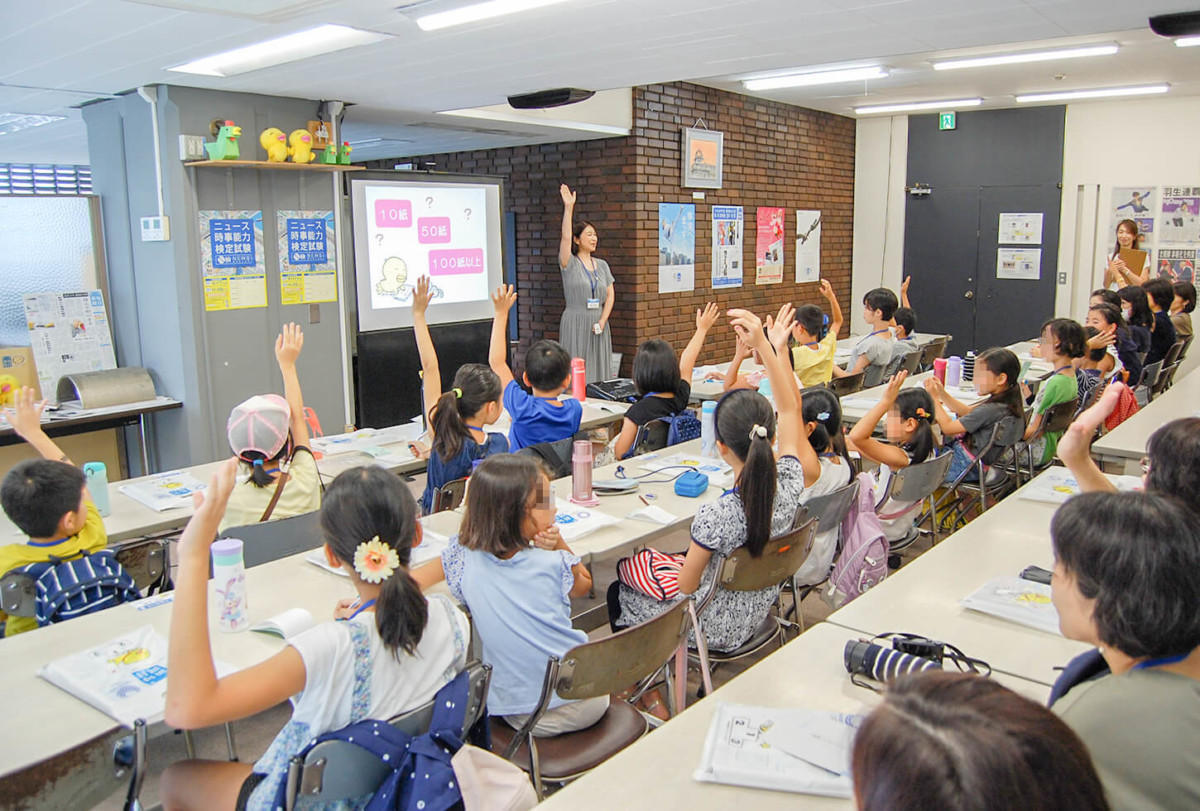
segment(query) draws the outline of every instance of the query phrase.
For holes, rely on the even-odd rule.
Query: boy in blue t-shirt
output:
[[[511,452],[543,442],[553,442],[573,436],[580,429],[582,404],[575,400],[559,401],[558,396],[569,387],[571,358],[557,341],[541,340],[532,345],[525,355],[524,382],[532,389],[532,396],[518,385],[508,364],[506,348],[508,313],[518,296],[511,285],[502,285],[493,297],[495,313],[489,348],[489,365],[499,377],[503,390],[502,401],[512,420],[509,442]]]

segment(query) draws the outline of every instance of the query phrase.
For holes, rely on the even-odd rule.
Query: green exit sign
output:
[[[939,122],[939,130],[956,130],[956,113],[952,111],[950,112],[944,112],[940,113]]]

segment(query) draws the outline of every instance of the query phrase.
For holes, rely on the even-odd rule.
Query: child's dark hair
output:
[[[1128,321],[1130,325],[1143,327],[1150,329],[1153,324],[1153,315],[1150,311],[1145,290],[1141,287],[1127,286],[1118,290],[1118,295],[1123,301],[1131,304],[1132,310]]]
[[[533,344],[525,354],[525,373],[532,388],[544,391],[556,390],[563,386],[563,381],[569,377],[571,370],[571,357],[558,341],[543,339]]]
[[[1194,311],[1197,303],[1197,294],[1195,284],[1188,282],[1176,282],[1172,284],[1173,295],[1181,298],[1185,302],[1181,312],[1190,313]]]
[[[879,310],[884,321],[890,320],[899,306],[899,301],[895,293],[889,289],[880,287],[871,290],[864,295],[863,304],[871,310]]]
[[[807,304],[795,309],[795,322],[804,328],[806,332],[819,342],[828,334],[828,327],[825,314],[819,306],[811,304]]]
[[[1153,299],[1156,305],[1164,312],[1168,312],[1173,301],[1175,293],[1172,283],[1162,278],[1153,278],[1142,285],[1143,292]]]
[[[770,537],[777,486],[777,468],[772,446],[775,437],[776,423],[774,410],[769,402],[757,392],[743,389],[729,392],[718,403],[714,417],[715,436],[744,463],[737,480],[737,489],[743,507],[746,525],[746,546],[752,557],[759,557]]]
[[[1091,348],[1087,349],[1086,355],[1089,360],[1093,362],[1098,362],[1102,361],[1107,353],[1106,347],[1099,347],[1097,348]],[[1099,330],[1091,326],[1084,326],[1084,331],[1087,341],[1099,334]]]
[[[543,466],[535,457],[517,454],[496,454],[486,458],[472,473],[467,494],[466,507],[459,533],[459,542],[464,548],[501,556],[527,548],[529,543],[522,530],[531,498],[549,498],[549,493],[542,493],[541,489],[549,478]]]
[[[1089,311],[1095,311],[1103,317],[1107,323],[1117,326],[1119,330],[1124,330],[1126,326],[1120,307],[1104,303],[1089,306]]]
[[[67,463],[39,458],[19,461],[8,473],[0,484],[0,501],[6,514],[22,532],[32,538],[50,538],[54,536],[63,517],[79,508],[82,492],[86,485],[86,478],[80,469]]]
[[[895,408],[901,420],[916,419],[917,428],[912,437],[901,446],[914,463],[920,463],[926,461],[936,449],[937,445],[933,427],[935,417],[934,406],[931,395],[923,388],[919,387],[903,388],[897,395],[895,402]]]
[[[267,487],[275,482],[275,474],[269,471],[273,469],[277,470],[280,465],[289,455],[292,450],[292,442],[290,429],[288,439],[278,453],[269,459],[259,451],[251,450],[244,451],[239,457],[240,461],[248,462],[251,466],[248,482],[260,488]]]
[[[1137,222],[1131,219],[1122,219],[1118,224],[1115,230],[1118,232],[1123,225],[1130,231],[1133,236],[1133,240],[1130,246],[1134,249],[1139,249],[1139,245],[1143,237],[1139,230]],[[1118,256],[1121,249],[1120,239],[1116,239],[1113,253]],[[1141,273],[1141,268],[1137,268],[1137,272]]]
[[[1121,307],[1121,299],[1117,292],[1106,288],[1093,290],[1089,298],[1100,298],[1104,304],[1107,304],[1120,311]]]
[[[434,433],[433,450],[445,461],[451,460],[460,453],[465,443],[475,440],[465,421],[477,415],[487,404],[500,400],[502,393],[499,378],[488,366],[470,362],[460,367],[456,373],[452,389],[443,393],[430,411],[431,422]]]
[[[420,588],[411,576],[408,569],[417,523],[417,507],[412,495],[399,477],[377,466],[364,466],[347,470],[337,476],[324,492],[319,519],[326,542],[339,561],[353,565],[358,547],[376,538],[397,553],[401,566],[383,581],[375,610],[375,622],[382,642],[398,659],[400,651],[414,654],[427,625],[428,607]]]
[[[575,222],[572,229],[573,238],[571,248],[572,255],[577,255],[579,250],[579,245],[575,240],[580,239],[583,232],[587,227],[591,227],[599,233],[594,224],[587,220],[581,219]]]
[[[1018,380],[1020,373],[1020,361],[1013,352],[1005,348],[993,347],[980,354],[975,361],[982,364],[993,375],[1005,374],[1007,386],[1003,391],[991,394],[983,403],[998,403],[1007,407],[1014,416],[1024,420],[1024,400]]]
[[[897,326],[903,328],[906,338],[911,338],[915,332],[917,323],[915,311],[907,307],[900,307],[896,309],[893,317]]]
[[[1200,512],[1200,418],[1189,417],[1174,420],[1165,424],[1152,433],[1147,443],[1147,455],[1151,468],[1146,476],[1146,491],[1175,497],[1194,512]]]
[[[832,452],[842,457],[848,465],[852,466],[842,429],[842,414],[839,398],[829,389],[815,388],[802,396],[802,418],[804,423],[816,423],[808,437],[809,442],[816,453]]]
[[[1086,345],[1087,337],[1082,326],[1072,319],[1056,318],[1044,322],[1040,331],[1039,335],[1049,329],[1051,337],[1058,353],[1070,359],[1083,357],[1086,352]]]
[[[660,339],[652,339],[643,342],[639,347],[634,359],[633,368],[633,379],[639,394],[643,396],[653,393],[675,393],[679,387],[680,377],[679,363],[674,351],[670,344]]]

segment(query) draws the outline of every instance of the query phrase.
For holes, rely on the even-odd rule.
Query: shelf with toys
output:
[[[203,144],[209,159],[188,161],[183,165],[191,167],[213,167],[321,171],[361,171],[366,167],[350,165],[349,155],[352,150],[348,142],[343,142],[340,147],[335,143],[324,142],[308,129],[297,129],[286,135],[279,128],[269,127],[260,134],[259,143],[268,155],[266,160],[241,160],[239,141],[242,131],[232,120],[217,120],[212,121],[211,131],[215,140]]]

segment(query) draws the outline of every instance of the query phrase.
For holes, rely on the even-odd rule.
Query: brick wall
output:
[[[600,238],[597,255],[607,260],[614,272],[617,300],[611,320],[614,350],[625,353],[625,374],[640,340],[660,336],[682,349],[694,330],[694,311],[711,297],[711,205],[745,206],[744,257],[753,258],[756,207],[777,205],[786,209],[785,268],[783,284],[755,286],[753,261],[746,265],[744,287],[722,290],[716,298],[721,307],[749,307],[761,315],[775,310],[783,303],[823,303],[815,284],[795,285],[795,208],[822,210],[822,275],[831,281],[845,311],[849,314],[853,206],[855,122],[848,118],[686,83],[641,86],[634,90],[634,133],[629,137],[414,157],[442,171],[505,176],[506,206],[517,216],[518,316],[523,347],[540,337],[556,337],[563,301],[557,255],[562,210],[558,187],[563,181],[580,192],[575,214],[596,224]],[[686,293],[657,294],[658,208],[659,202],[694,202],[696,206],[696,290]],[[725,133],[723,189],[706,191],[706,200],[692,200],[692,190],[680,188],[681,129],[698,120]],[[715,363],[732,354],[732,332],[720,327],[711,334],[700,362]],[[390,168],[396,160],[376,162],[378,168]]]

